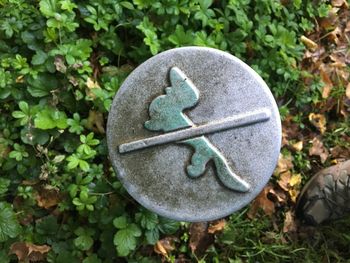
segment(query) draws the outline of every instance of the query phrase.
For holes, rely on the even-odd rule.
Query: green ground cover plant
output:
[[[332,12],[341,17],[348,13],[346,1],[316,1],[234,0],[224,1],[202,0],[135,0],[131,1],[101,0],[74,1],[70,0],[0,0],[0,262],[55,262],[59,263],[146,262],[295,262],[300,259],[309,262],[340,262],[349,257],[350,234],[340,228],[350,229],[350,222],[344,221],[321,229],[293,228],[295,200],[299,188],[314,170],[350,155],[344,150],[350,146],[350,132],[345,97],[348,89],[343,81],[324,74],[319,77],[319,68],[302,59],[313,44],[335,51],[340,44],[327,44],[333,33],[342,44],[342,38],[334,33],[338,20],[327,22]],[[108,159],[105,131],[106,118],[113,98],[123,81],[136,66],[153,55],[171,48],[190,45],[212,47],[226,51],[240,58],[256,70],[267,82],[276,98],[286,128],[284,135],[285,141],[277,174],[271,181],[270,191],[256,199],[272,209],[262,211],[244,210],[222,221],[197,224],[177,222],[156,215],[139,206],[125,191],[116,177]],[[320,162],[320,150],[313,155],[308,151],[317,144],[309,141],[315,136],[328,149],[336,147],[343,157],[333,154]],[[272,189],[284,191],[284,199],[276,202]],[[300,37],[316,32],[311,38],[321,40],[317,43],[310,39]],[[324,93],[330,81],[333,86],[326,97]],[[342,24],[339,35],[346,32],[344,18]],[[287,170],[280,170],[282,163],[289,165]],[[320,30],[317,21],[325,21]],[[283,188],[283,180],[288,180],[288,185]],[[348,44],[342,52],[349,52]],[[349,72],[347,65],[342,72]]]

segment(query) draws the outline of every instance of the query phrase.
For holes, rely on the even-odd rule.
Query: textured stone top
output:
[[[262,189],[272,174],[278,158],[281,140],[281,125],[277,106],[269,89],[262,79],[247,65],[232,55],[215,49],[196,47],[185,47],[166,51],[151,58],[135,69],[124,82],[114,99],[107,125],[107,136],[110,158],[117,175],[129,193],[140,203],[147,208],[166,217],[186,221],[206,221],[223,217],[247,205]]]

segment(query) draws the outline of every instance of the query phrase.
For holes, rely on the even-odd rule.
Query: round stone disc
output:
[[[125,81],[115,96],[108,120],[107,129],[107,136],[110,159],[117,175],[131,196],[147,208],[165,217],[185,221],[208,221],[224,217],[244,207],[260,193],[272,174],[278,159],[281,141],[281,121],[276,103],[268,87],[258,74],[239,59],[227,53],[215,49],[198,47],[184,47],[166,51],[151,58],[135,69]]]

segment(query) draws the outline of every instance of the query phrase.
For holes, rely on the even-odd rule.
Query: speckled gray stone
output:
[[[186,47],[169,50],[156,55],[139,66],[129,75],[116,95],[109,115],[107,127],[107,138],[110,158],[117,175],[131,196],[148,209],[169,218],[186,221],[207,221],[224,217],[244,207],[256,197],[268,181],[277,163],[281,140],[281,124],[277,106],[269,89],[263,80],[248,66],[240,60],[228,53],[213,49],[198,47]],[[149,118],[148,108],[153,99],[165,93],[165,88],[169,86],[169,69],[177,66],[193,83],[199,91],[199,101],[197,105],[183,112],[197,125],[202,125],[254,111],[268,109],[272,116],[266,121],[205,135],[208,140],[220,151],[233,171],[250,185],[249,191],[244,193],[231,190],[224,186],[217,177],[213,163],[209,163],[205,174],[197,178],[190,178],[185,172],[194,150],[184,144],[173,142],[130,152],[120,153],[118,149],[120,145],[161,135],[161,132],[150,131],[144,128],[144,124]]]

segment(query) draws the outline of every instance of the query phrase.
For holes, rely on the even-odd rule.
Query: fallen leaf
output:
[[[345,28],[344,32],[347,32],[345,33],[350,32],[350,21],[348,21]]]
[[[35,245],[30,243],[24,242],[16,242],[11,245],[9,254],[16,254],[17,257],[20,262],[33,262],[44,261],[46,257],[46,254],[50,251],[51,247],[46,245]]]
[[[292,187],[299,187],[301,183],[302,179],[301,174],[293,174],[291,178],[290,179],[289,185]]]
[[[350,98],[350,81],[347,85],[346,90],[346,96],[349,100]]]
[[[86,83],[85,83],[88,89],[86,92],[88,96],[92,98],[93,99],[97,98],[96,97],[96,96],[93,92],[92,90],[97,88],[100,89],[100,87],[97,81],[94,80],[90,77],[88,77]]]
[[[269,185],[262,190],[262,191],[254,200],[247,214],[248,218],[253,219],[257,214],[260,208],[266,215],[271,216],[275,213],[275,204],[269,199],[268,198],[269,191],[273,188]]]
[[[290,179],[289,183],[290,189],[288,192],[292,201],[292,202],[296,203],[297,198],[300,192],[300,188],[302,180],[301,174],[293,174],[291,178]]]
[[[102,113],[95,111],[91,110],[90,109],[89,114],[86,124],[86,127],[89,129],[99,133],[104,134],[105,133],[104,122],[104,118]]]
[[[300,191],[299,189],[295,189],[293,188],[288,191],[288,192],[291,199],[293,203],[296,203],[297,198],[298,198]]]
[[[24,83],[24,75],[21,75],[17,77],[15,81],[17,82],[15,83]]]
[[[321,133],[322,135],[326,130],[326,119],[324,115],[320,114],[310,113],[309,116],[309,120]]]
[[[331,149],[331,152],[332,158],[335,158],[348,159],[350,155],[350,149],[348,148],[337,145],[335,147]]]
[[[64,57],[62,56],[56,56],[54,62],[54,64],[56,68],[56,70],[60,72],[65,74],[67,70],[67,68],[64,62]]]
[[[298,152],[300,152],[303,148],[303,141],[299,141],[291,145],[292,149]]]
[[[333,89],[333,84],[325,68],[325,66],[326,65],[322,64],[319,69],[320,71],[320,75],[322,82],[323,80],[324,85],[322,91],[322,98],[328,98],[330,94],[332,87]]]
[[[313,63],[313,65],[316,65],[316,62],[320,61],[324,55],[326,51],[324,47],[323,46],[319,46],[316,50],[312,52],[308,50],[305,51],[303,58],[306,59],[310,59]]]
[[[293,168],[292,157],[291,155],[285,155],[280,154],[276,169],[275,168],[274,174],[278,176],[279,175],[282,173],[287,171]]]
[[[329,154],[328,150],[324,147],[323,143],[316,137],[312,140],[312,146],[309,150],[309,154],[310,156],[314,155],[315,156],[319,156],[321,160],[322,163],[324,163],[327,159],[329,155]]]
[[[344,6],[344,8],[348,8],[348,4],[346,0],[332,0],[331,2],[332,6],[336,7],[340,7]]]
[[[339,8],[332,8],[328,13],[327,17],[322,18],[320,19],[318,24],[324,31],[328,31],[332,29],[338,22],[338,16],[337,11],[338,13]]]
[[[26,226],[32,223],[33,221],[33,215],[30,213],[27,212],[25,213],[22,215],[21,215],[18,217],[20,224]]]
[[[331,64],[332,67],[337,68],[343,68],[347,67],[347,65],[345,61],[345,57],[341,54],[338,54],[334,53],[330,55],[329,54],[329,58],[333,61]]]
[[[86,83],[86,85],[89,89],[100,88],[100,87],[97,81],[95,81],[90,77],[88,77]]]
[[[285,191],[289,191],[290,187],[289,189],[290,182],[292,175],[290,171],[285,171],[287,172],[282,173],[279,178],[278,183],[279,186]]]
[[[42,188],[37,192],[36,197],[37,205],[40,207],[47,209],[57,205],[60,201],[60,195],[57,189],[50,189]]]
[[[285,215],[284,225],[283,228],[283,232],[286,233],[295,232],[297,230],[297,226],[295,220],[295,216],[293,212],[291,211],[287,211]]]
[[[285,204],[287,201],[287,197],[284,191],[280,189],[275,189],[271,188],[268,194],[272,201],[276,202],[280,204]]]
[[[225,228],[226,224],[226,220],[224,219],[220,219],[222,220],[218,220],[214,222],[210,225],[208,229],[208,233],[213,234],[217,232],[221,231]]]
[[[189,230],[190,235],[189,246],[192,252],[193,253],[197,253],[195,254],[199,255],[205,252],[208,247],[214,242],[214,238],[213,235],[208,233],[208,223],[206,222],[200,222],[196,223],[192,223]]]
[[[154,247],[154,251],[159,254],[164,255],[162,256],[168,257],[168,254],[175,249],[174,243],[172,239],[167,237],[158,241],[157,242]]]
[[[340,39],[339,39],[342,34],[342,32],[339,26],[337,26],[334,30],[329,33],[328,32],[328,37],[330,41],[331,41],[337,45],[340,43]]]
[[[318,45],[317,43],[316,43],[312,40],[304,36],[301,36],[301,41],[309,50],[314,51],[317,49]]]
[[[284,139],[288,141],[289,140],[297,139],[300,134],[300,128],[298,124],[293,120],[295,116],[289,115],[284,119],[282,126],[282,131],[284,135],[285,138]],[[284,144],[287,145],[287,143]]]
[[[78,87],[79,83],[78,79],[73,76],[68,76],[69,81],[72,85],[76,87],[77,85]]]

